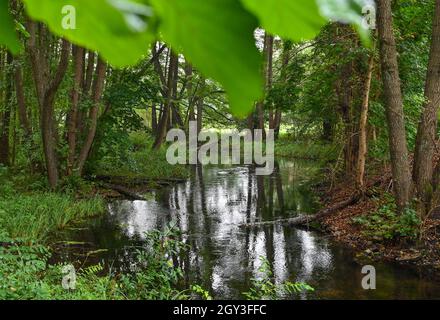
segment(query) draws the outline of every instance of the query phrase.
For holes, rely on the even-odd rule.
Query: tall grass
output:
[[[73,196],[51,193],[40,193],[29,195],[20,195],[4,198],[0,198],[0,231],[4,231],[12,238],[19,238],[28,241],[35,241],[42,242],[46,241],[51,234],[56,231],[64,228],[70,223],[102,213],[106,209],[102,199],[97,197],[85,200],[76,200]]]

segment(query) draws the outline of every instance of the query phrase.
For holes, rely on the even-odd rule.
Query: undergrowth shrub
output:
[[[286,298],[290,296],[294,296],[304,292],[311,292],[315,289],[305,283],[294,283],[287,281],[280,284],[276,284],[273,278],[273,272],[269,262],[266,258],[262,257],[260,259],[262,263],[258,270],[261,275],[260,277],[252,279],[252,283],[251,290],[242,294],[249,300],[276,300],[280,298]]]
[[[387,194],[385,197],[385,203],[376,211],[360,217],[353,218],[353,222],[359,225],[364,229],[363,233],[368,237],[378,241],[391,240],[405,239],[413,241],[417,239],[420,231],[421,221],[416,211],[412,208],[407,208],[400,214],[397,213],[397,207],[393,197]]]

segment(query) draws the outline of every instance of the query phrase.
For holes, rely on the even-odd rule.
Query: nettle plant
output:
[[[186,0],[22,0],[28,15],[33,19],[45,23],[53,33],[68,40],[77,45],[97,51],[115,67],[124,67],[136,64],[146,53],[150,44],[157,40],[162,40],[176,51],[182,54],[207,77],[217,80],[225,89],[228,95],[231,111],[237,116],[244,116],[252,110],[255,101],[259,100],[262,95],[263,83],[260,70],[261,54],[255,44],[254,32],[260,26],[270,33],[294,41],[300,41],[314,38],[320,30],[330,19],[352,24],[356,27],[364,41],[368,42],[368,26],[374,19],[374,1],[368,0]],[[9,0],[0,0],[0,45],[6,46],[12,53],[17,54],[22,50],[18,34],[27,35],[26,28],[19,21],[18,14],[9,10]]]

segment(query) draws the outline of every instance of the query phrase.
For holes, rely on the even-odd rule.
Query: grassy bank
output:
[[[128,150],[123,157],[116,158],[114,155],[106,155],[99,160],[93,168],[92,173],[98,176],[108,176],[125,179],[129,182],[129,180],[138,178],[154,180],[156,179],[185,178],[190,174],[185,166],[181,165],[172,165],[168,163],[166,159],[167,145],[163,145],[159,150],[155,151],[151,149],[153,143],[153,139],[150,135],[140,132],[130,134],[130,140]]]
[[[293,158],[313,160],[333,161],[337,159],[338,155],[338,149],[335,145],[322,143],[323,142],[291,142],[288,138],[282,137],[276,142],[275,147],[275,155],[279,157]]]
[[[47,241],[50,235],[64,228],[71,223],[103,213],[105,209],[104,203],[102,199],[98,197],[82,200],[77,200],[73,196],[53,193],[39,193],[28,195],[19,195],[0,199],[0,230],[4,231],[12,238],[16,238],[43,243]]]

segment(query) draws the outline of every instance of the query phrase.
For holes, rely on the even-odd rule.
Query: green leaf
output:
[[[153,39],[153,35],[149,27],[151,9],[147,5],[129,0],[24,0],[28,12],[31,17],[48,25],[51,31],[59,36],[64,37],[76,44],[98,51],[113,65],[117,67],[132,65],[139,61],[146,52]],[[74,16],[74,20],[69,18]]]
[[[262,27],[270,33],[296,41],[311,39],[318,34],[321,28],[327,21],[320,15],[319,8],[314,0],[241,0],[244,5],[260,19]]]
[[[317,0],[320,7],[323,15],[330,19],[353,25],[356,29],[365,45],[370,45],[370,33],[369,29],[365,25],[365,19],[362,12],[364,8],[367,9],[373,8],[374,12],[371,12],[375,14],[375,5],[373,0]]]
[[[19,40],[15,31],[15,26],[14,21],[11,16],[9,12],[8,0],[0,0],[0,44],[5,46],[14,54],[19,53],[21,49],[21,45]]]
[[[248,114],[253,108],[255,101],[259,100],[262,95],[262,77],[260,73],[261,56],[257,50],[253,34],[258,25],[256,19],[242,7],[238,0],[152,0],[152,4],[162,19],[159,27],[164,40],[176,50],[182,52],[205,76],[210,77],[220,82],[227,92],[232,112],[237,116],[242,117]]]

